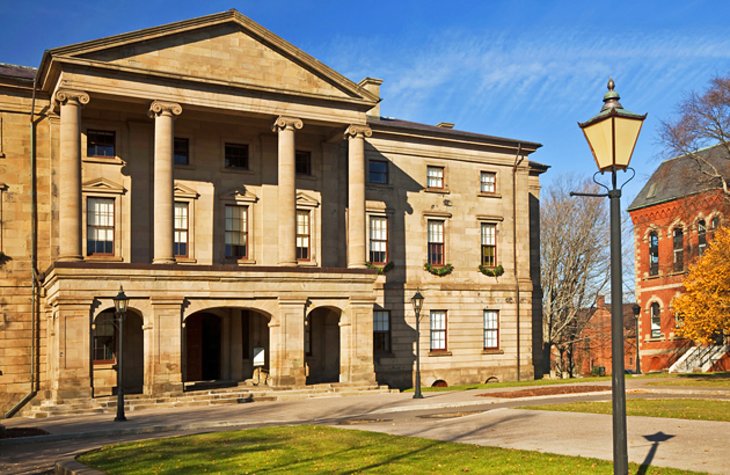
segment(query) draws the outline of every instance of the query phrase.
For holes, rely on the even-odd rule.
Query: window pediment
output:
[[[93,193],[114,194],[119,195],[124,194],[127,190],[123,186],[105,178],[97,178],[83,183],[82,187],[82,191],[86,193]]]
[[[259,198],[249,187],[245,186],[240,186],[221,195],[221,198],[238,202],[247,203],[256,203]]]
[[[175,198],[182,198],[195,199],[199,198],[200,194],[195,190],[175,181],[174,190],[173,190]]]
[[[298,207],[311,208],[315,208],[319,206],[319,201],[314,197],[308,194],[301,192],[297,192],[296,197],[296,204]]]

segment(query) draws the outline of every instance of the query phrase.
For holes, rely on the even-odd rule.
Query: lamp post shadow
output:
[[[667,434],[660,431],[658,433],[643,436],[646,440],[652,442],[652,445],[644,460],[642,462],[637,472],[637,475],[644,475],[646,474],[657,451],[660,443],[668,440],[676,436]]]

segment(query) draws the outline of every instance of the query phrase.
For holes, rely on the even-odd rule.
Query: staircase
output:
[[[715,363],[730,351],[730,345],[724,344],[718,345],[694,346],[690,348],[673,364],[669,368],[668,373],[708,372]]]
[[[300,400],[320,397],[347,396],[388,393],[393,391],[386,386],[370,385],[352,385],[344,383],[332,383],[293,388],[289,387],[274,388],[266,387],[254,387],[243,385],[223,388],[201,389],[175,394],[151,395],[133,394],[125,395],[125,412],[164,408],[212,406],[216,405],[268,401]],[[35,400],[19,414],[23,416],[34,418],[104,414],[116,414],[117,396],[104,396],[95,398],[79,398],[60,401],[42,400]]]

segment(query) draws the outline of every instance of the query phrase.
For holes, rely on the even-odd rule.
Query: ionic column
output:
[[[303,123],[300,119],[281,116],[274,121],[273,130],[278,133],[278,223],[279,235],[278,245],[279,265],[296,265],[297,261],[296,256],[295,238],[296,234],[296,195],[295,172],[295,129],[303,128]]]
[[[366,238],[365,215],[365,137],[372,136],[372,130],[366,126],[350,125],[345,132],[345,136],[348,140],[348,245],[347,260],[348,268],[366,268]]]
[[[155,118],[154,163],[154,222],[153,231],[154,247],[153,264],[169,264],[175,262],[173,251],[173,232],[174,226],[173,217],[174,205],[173,184],[174,118],[182,113],[182,108],[179,104],[157,101],[151,103],[148,115]]]
[[[61,89],[56,92],[55,99],[60,105],[60,150],[59,199],[59,215],[62,231],[59,236],[59,261],[78,261],[82,259],[81,224],[81,158],[80,117],[81,107],[89,102],[89,95],[85,92]]]

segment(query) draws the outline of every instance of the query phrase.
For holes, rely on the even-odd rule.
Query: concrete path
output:
[[[13,419],[2,421],[8,427],[37,427],[48,431],[50,435],[0,441],[0,473],[22,474],[41,473],[50,469],[57,460],[110,443],[156,437],[277,424],[311,423],[452,441],[607,459],[612,459],[611,416],[515,409],[538,399],[542,402],[610,399],[609,386],[605,392],[577,395],[514,399],[477,396],[484,393],[504,391],[505,389],[434,393],[425,393],[425,399],[415,401],[410,394],[384,394],[342,397],[326,397],[284,402],[263,402],[202,408],[154,410],[129,413],[127,422],[115,423],[112,415],[46,419]],[[634,462],[730,475],[727,455],[730,444],[730,423],[639,417],[628,417],[629,459]],[[637,390],[636,397],[689,397],[730,398],[730,391],[713,391],[653,388]],[[651,441],[668,437],[665,441]]]

